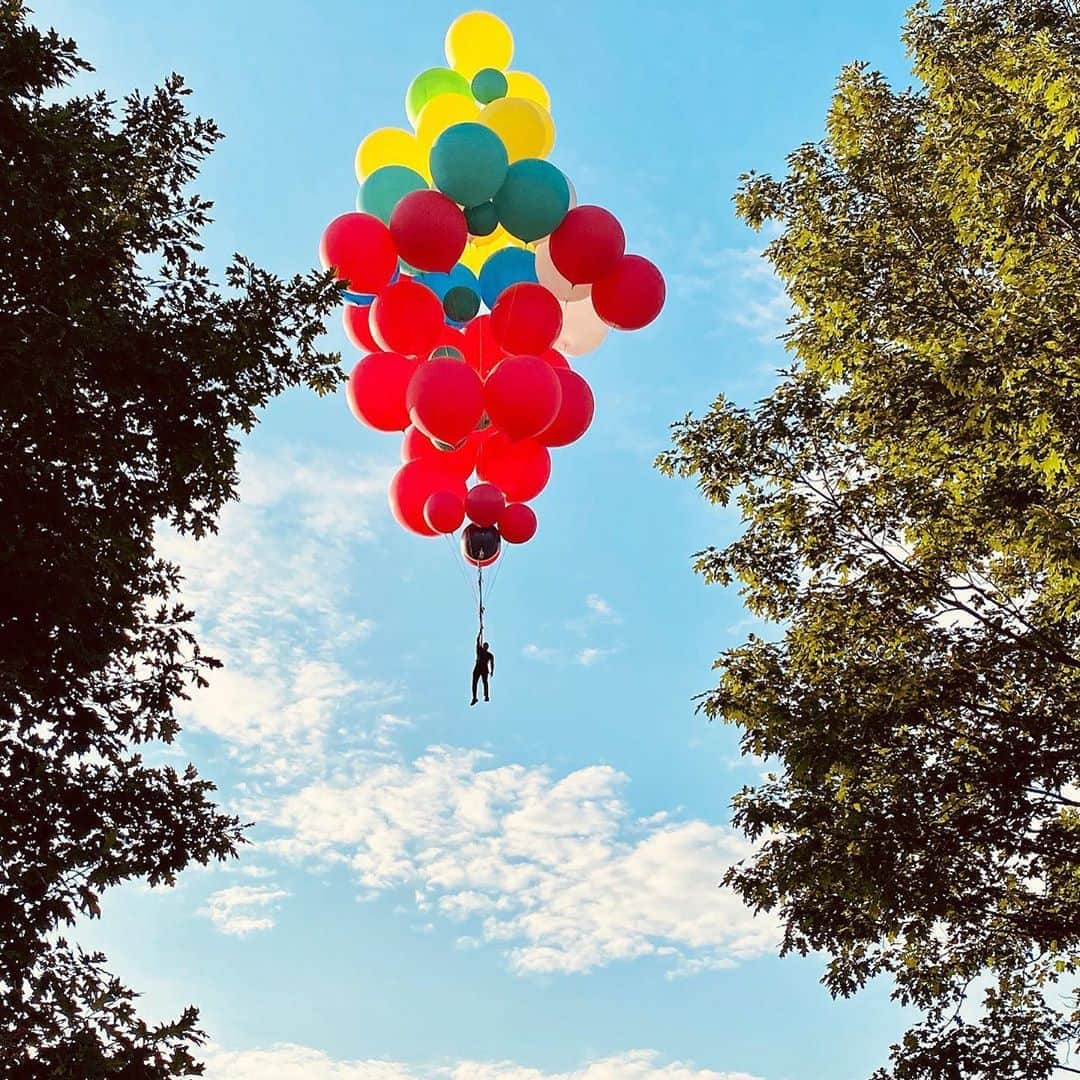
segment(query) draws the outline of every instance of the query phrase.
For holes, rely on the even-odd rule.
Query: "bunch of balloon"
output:
[[[515,44],[507,26],[493,14],[474,10],[454,20],[445,38],[446,67],[431,67],[412,80],[404,100],[410,127],[381,127],[362,140],[354,162],[360,186],[355,209],[336,218],[322,234],[321,261],[343,284],[345,333],[364,354],[351,373],[346,394],[356,418],[380,432],[403,432],[402,465],[389,486],[390,509],[403,528],[423,536],[461,532],[463,558],[480,567],[498,559],[502,543],[525,544],[537,531],[537,516],[528,504],[544,490],[551,473],[551,451],[581,439],[593,420],[594,398],[588,383],[567,361],[595,351],[611,329],[638,330],[658,317],[665,299],[665,280],[654,264],[626,250],[625,231],[612,213],[596,205],[579,205],[570,179],[547,159],[556,142],[549,95],[536,76],[510,68]]]

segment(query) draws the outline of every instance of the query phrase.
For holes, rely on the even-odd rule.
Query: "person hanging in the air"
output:
[[[472,675],[472,698],[470,704],[474,706],[477,702],[477,692],[478,684],[482,681],[485,702],[489,701],[489,677],[493,677],[495,670],[495,661],[494,654],[489,650],[487,642],[482,640],[483,636],[483,629],[477,634],[476,645],[476,659]]]

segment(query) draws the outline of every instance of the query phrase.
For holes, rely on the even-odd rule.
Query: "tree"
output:
[[[719,684],[702,699],[706,714],[739,725],[743,752],[767,757],[773,772],[734,797],[734,821],[758,846],[725,880],[755,909],[778,911],[784,926],[783,951],[827,953],[824,983],[834,995],[851,995],[876,975],[892,976],[895,998],[923,1015],[893,1050],[885,1078],[1036,1078],[1062,1068],[1080,1036],[1080,999],[1070,991],[1080,965],[1080,226],[1080,16],[1065,0],[947,0],[935,11],[924,0],[911,10],[904,38],[921,86],[901,93],[860,63],[841,74],[823,142],[794,151],[784,180],[748,173],[735,197],[738,214],[750,225],[780,224],[766,253],[794,306],[785,342],[795,357],[770,396],[749,410],[720,397],[705,416],[681,421],[659,468],[695,478],[709,501],[739,506],[745,531],[732,545],[699,553],[695,568],[713,583],[740,582],[749,611],[777,627],[774,641],[755,636],[718,658]]]
[[[316,340],[337,294],[325,274],[281,280],[236,256],[221,290],[197,261],[210,204],[188,189],[220,134],[213,123],[187,114],[183,80],[174,74],[149,96],[130,95],[119,114],[103,94],[59,100],[59,90],[87,66],[71,41],[31,28],[20,0],[0,2],[0,324],[0,507],[0,1076],[152,1078],[200,1073],[190,1054],[201,1038],[193,1008],[173,1023],[150,1029],[135,1013],[132,993],[105,972],[103,956],[85,954],[56,935],[79,914],[96,915],[101,890],[129,878],[170,883],[188,863],[230,858],[243,838],[240,824],[210,801],[213,786],[189,767],[181,773],[144,762],[140,746],[176,736],[175,704],[216,664],[200,651],[177,593],[179,571],[155,555],[154,530],[161,521],[195,537],[214,530],[219,509],[236,494],[237,433],[250,430],[269,397],[300,383],[324,394],[339,381],[338,356],[317,351]]]

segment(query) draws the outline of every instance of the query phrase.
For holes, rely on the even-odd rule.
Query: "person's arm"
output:
[[[490,674],[493,678],[495,671],[495,661],[494,654],[489,651],[489,662]]]

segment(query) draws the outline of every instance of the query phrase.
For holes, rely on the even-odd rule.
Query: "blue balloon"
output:
[[[448,272],[424,272],[417,275],[416,279],[433,291],[441,301],[445,301],[447,295],[453,288],[466,288],[476,295],[478,304],[481,296],[481,287],[476,275],[467,267],[459,262]],[[461,321],[453,320],[448,316],[445,322],[458,328],[466,324]]]
[[[362,294],[351,292],[347,290],[341,290],[341,295],[344,302],[358,306],[367,306],[374,302],[375,294]]]
[[[481,268],[479,276],[479,282],[481,297],[489,309],[493,308],[498,298],[505,289],[520,282],[537,282],[534,253],[521,248],[509,247],[496,252],[487,259]]]

